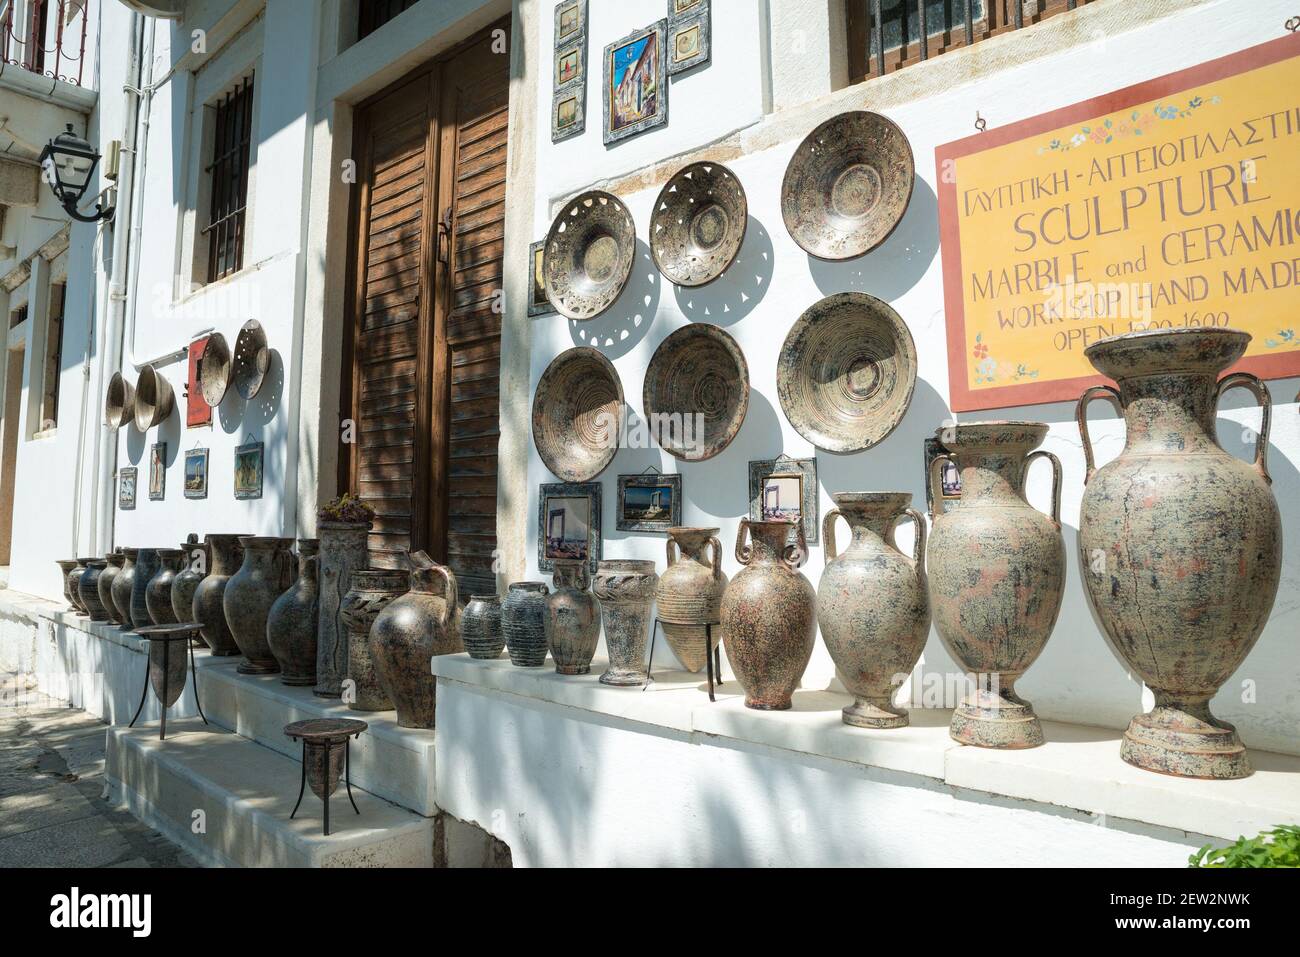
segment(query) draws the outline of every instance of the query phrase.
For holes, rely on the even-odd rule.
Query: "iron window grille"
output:
[[[207,281],[214,282],[242,269],[246,234],[246,218],[254,84],[251,76],[242,81],[219,101],[214,110],[213,160],[205,171],[210,178],[211,198],[208,224],[203,231],[208,241]]]

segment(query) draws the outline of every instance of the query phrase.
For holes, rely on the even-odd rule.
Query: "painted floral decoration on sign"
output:
[[[1155,104],[1148,113],[1136,110],[1126,119],[1106,118],[1099,126],[1081,126],[1077,132],[1067,140],[1055,138],[1037,150],[1040,155],[1050,151],[1064,152],[1085,145],[1090,141],[1096,144],[1111,143],[1114,139],[1141,135],[1158,121],[1186,118],[1205,105],[1218,105],[1222,99],[1216,95],[1207,99],[1200,96],[1193,97],[1185,108],[1164,104]]]
[[[976,336],[973,351],[975,361],[975,383],[980,384],[994,383],[1000,381],[1019,382],[1038,377],[1038,369],[1030,369],[1024,362],[1016,364],[1000,362],[990,355],[989,346],[982,342],[982,333]]]

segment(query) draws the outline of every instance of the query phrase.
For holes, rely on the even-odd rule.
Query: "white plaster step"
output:
[[[295,819],[289,820],[301,783],[301,764],[229,731],[206,727],[197,718],[169,722],[167,739],[159,741],[157,726],[108,728],[105,775],[111,799],[209,865],[255,867],[432,867],[434,857],[434,821],[389,803],[353,784],[352,793],[361,814],[354,813],[343,782],[331,798],[331,835],[323,835],[323,804],[307,787]]]
[[[323,717],[361,719],[369,724],[368,730],[352,742],[352,783],[424,816],[436,816],[434,730],[399,728],[395,712],[360,712],[351,709],[338,700],[314,696],[310,687],[293,687],[282,684],[278,675],[251,676],[237,673],[238,657],[214,657],[205,651],[197,651],[196,658],[202,708],[209,721],[299,761],[302,745],[284,736],[284,725],[300,720]]]

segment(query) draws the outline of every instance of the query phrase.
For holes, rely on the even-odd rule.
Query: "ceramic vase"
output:
[[[659,578],[655,599],[658,617],[672,651],[684,668],[691,672],[699,672],[706,664],[706,657],[720,641],[720,605],[729,578],[721,571],[721,549],[717,528],[674,527],[668,529],[666,570]],[[706,638],[711,631],[712,643],[706,649]]]
[[[243,560],[241,536],[225,534],[209,534],[204,538],[210,563],[210,571],[196,587],[193,598],[192,619],[200,623],[202,636],[214,656],[233,656],[241,653],[228,625],[224,608],[224,596],[229,580],[239,569]]]
[[[576,560],[556,560],[554,564],[553,581],[554,589],[547,599],[550,624],[549,648],[557,673],[568,675],[588,674],[599,640],[601,629],[601,617],[599,605],[589,590],[590,584],[587,562]]]
[[[79,597],[75,597],[70,585],[70,578],[72,571],[78,567],[77,559],[57,560],[56,563],[60,569],[64,596],[69,606],[68,610],[74,613],[80,612]]]
[[[106,622],[110,619],[107,611],[100,600],[98,585],[100,576],[107,566],[106,559],[87,559],[83,570],[78,580],[78,595],[91,621],[98,622]]]
[[[925,568],[926,524],[922,514],[910,506],[910,493],[856,493],[833,495],[836,507],[823,518],[822,538],[827,562],[817,589],[817,615],[821,636],[854,703],[843,709],[844,723],[863,728],[897,728],[909,725],[908,710],[893,705],[893,693],[907,681],[921,655],[929,632],[930,612]],[[908,518],[916,525],[912,555],[901,553],[894,538],[898,524]],[[843,553],[836,554],[835,521],[842,516],[851,529],[852,538]]]
[[[130,606],[130,621],[133,628],[146,627],[153,624],[147,604],[147,595],[148,585],[161,568],[158,550],[154,548],[141,548],[137,550],[134,573],[131,579]]]
[[[230,578],[223,596],[223,608],[230,631],[244,659],[236,668],[240,673],[255,675],[277,673],[279,668],[267,640],[267,622],[272,604],[286,589],[291,578],[291,557],[288,551],[294,540],[288,538],[255,536],[244,536],[239,539],[243,552],[243,562],[239,570]]]
[[[458,594],[456,578],[449,568],[439,565],[414,569],[410,574],[408,592],[387,605],[374,621],[369,634],[370,651],[379,682],[396,708],[398,726],[425,729],[435,727],[436,679],[430,670],[433,656],[463,652],[458,625]]]
[[[119,625],[123,624],[124,620],[112,599],[112,585],[123,566],[124,556],[119,552],[110,552],[106,557],[107,566],[100,574],[98,584],[99,598],[111,623]]]
[[[1077,410],[1088,470],[1079,521],[1080,572],[1098,619],[1113,650],[1152,692],[1154,708],[1132,719],[1121,744],[1122,759],[1144,769],[1185,777],[1233,779],[1253,773],[1243,744],[1233,725],[1214,716],[1208,702],[1242,664],[1266,624],[1279,586],[1282,551],[1282,523],[1267,467],[1271,403],[1269,390],[1255,375],[1239,372],[1219,377],[1245,354],[1250,335],[1230,328],[1190,328],[1133,333],[1093,343],[1084,352],[1094,366],[1120,387],[1099,386],[1085,391]],[[1221,395],[1235,386],[1250,390],[1263,409],[1253,462],[1242,461],[1218,446],[1215,417]],[[1122,410],[1128,435],[1118,458],[1095,470],[1085,415],[1089,400],[1104,396]]]
[[[298,542],[298,572],[296,580],[273,604],[269,613],[266,628],[268,645],[280,668],[281,683],[291,686],[314,686],[316,682],[317,650],[317,629],[319,621],[318,540],[301,538]]]
[[[498,595],[473,595],[463,610],[461,618],[461,629],[464,646],[470,657],[482,660],[494,660],[499,658],[505,646],[504,634],[502,628],[502,604]]]
[[[123,565],[111,583],[111,596],[121,627],[128,629],[132,627],[130,612],[130,606],[135,574],[138,549],[124,546],[121,550],[123,557]]]
[[[1030,703],[1018,695],[1014,685],[1041,653],[1053,630],[1061,606],[1065,577],[1064,548],[1060,524],[1061,465],[1053,453],[1037,449],[1048,433],[1047,424],[1031,422],[976,422],[944,428],[941,442],[948,451],[931,461],[930,479],[935,506],[942,507],[941,472],[949,460],[961,470],[960,504],[934,516],[928,549],[930,597],[936,629],[954,659],[974,680],[953,715],[949,734],[959,742],[983,747],[1017,749],[1043,744],[1042,726]],[[1051,516],[1032,507],[1025,498],[1025,480],[1030,465],[1040,457],[1051,462],[1054,477]]]
[[[549,590],[544,582],[515,582],[510,585],[502,607],[502,628],[507,650],[512,664],[519,667],[542,667],[548,654],[550,620],[547,599]]]
[[[186,623],[194,621],[193,599],[196,590],[206,576],[210,562],[206,546],[195,542],[187,541],[181,545],[182,559],[182,566],[172,580],[170,597],[176,621]]]
[[[349,656],[347,627],[341,615],[342,601],[349,589],[349,581],[353,572],[367,567],[369,560],[367,543],[370,525],[366,523],[348,523],[321,521],[318,526],[320,557],[318,573],[320,601],[315,695],[340,698],[342,680],[347,675]]]
[[[410,572],[398,569],[360,569],[350,575],[350,586],[341,604],[341,614],[348,631],[347,645],[348,655],[346,680],[349,686],[342,698],[352,709],[363,711],[385,711],[394,709],[394,703],[380,683],[369,641],[370,631],[378,615],[392,602],[406,593],[410,587]]]
[[[88,616],[89,612],[82,600],[79,589],[79,582],[86,569],[88,558],[77,558],[74,566],[69,572],[67,579],[68,588],[71,600],[78,614],[82,616]]]
[[[658,579],[653,561],[633,560],[605,560],[598,564],[592,590],[600,604],[609,665],[599,679],[601,683],[613,686],[644,686],[649,677],[646,667],[650,613]]]
[[[810,583],[798,570],[808,555],[802,524],[783,520],[756,522],[742,518],[736,542],[736,559],[744,567],[727,586],[721,605],[723,645],[732,670],[745,693],[745,706],[758,710],[786,710],[792,706],[792,697],[812,655],[816,632],[816,595]],[[793,529],[797,543],[788,544]]]
[[[146,606],[153,624],[160,625],[178,623],[172,604],[171,597],[172,586],[176,575],[181,571],[184,554],[181,549],[158,549],[159,569],[146,586]]]

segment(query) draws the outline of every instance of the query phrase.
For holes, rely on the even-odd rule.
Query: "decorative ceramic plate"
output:
[[[230,383],[233,358],[224,335],[215,332],[210,335],[197,364],[197,374],[204,401],[212,408],[219,407],[227,393]]]
[[[865,293],[851,292],[832,295],[811,306],[792,326],[778,359],[777,382],[779,399],[785,415],[797,432],[820,449],[836,452],[852,452],[867,449],[881,442],[901,421],[911,401],[917,374],[917,359],[913,338],[901,318],[888,304]]]
[[[650,223],[650,245],[655,262],[662,274],[676,285],[688,287],[701,286],[719,277],[734,261],[743,242],[748,220],[746,195],[739,181],[729,169],[719,163],[699,162],[684,167],[667,182],[657,198]]]
[[[713,325],[693,324],[679,329],[666,338],[654,353],[644,376],[643,410],[652,431],[662,447],[678,458],[688,461],[707,460],[723,451],[739,431],[746,415],[749,395],[748,367],[740,347],[728,333]]]
[[[240,396],[246,400],[252,400],[261,389],[270,363],[270,355],[264,330],[257,320],[249,320],[242,327],[235,343],[232,376],[235,387]]]
[[[564,205],[553,221],[546,240],[543,268],[546,295],[559,313],[570,319],[583,322],[597,317],[615,303],[628,280],[635,255],[635,227],[631,214],[618,198],[606,192],[593,190],[584,193]]]
[[[901,129],[889,119],[873,112],[853,111],[831,118],[814,129],[796,150],[786,170],[781,195],[782,213],[787,229],[798,245],[811,255],[827,260],[843,260],[861,255],[881,244],[893,231],[906,211],[913,190],[914,168],[911,146]]]
[[[624,406],[621,382],[612,363],[594,347],[582,346],[567,350],[550,363],[538,383],[533,403],[532,424],[534,443],[543,462],[554,475],[565,482],[576,483],[588,481],[604,470],[616,453],[624,420]]]

